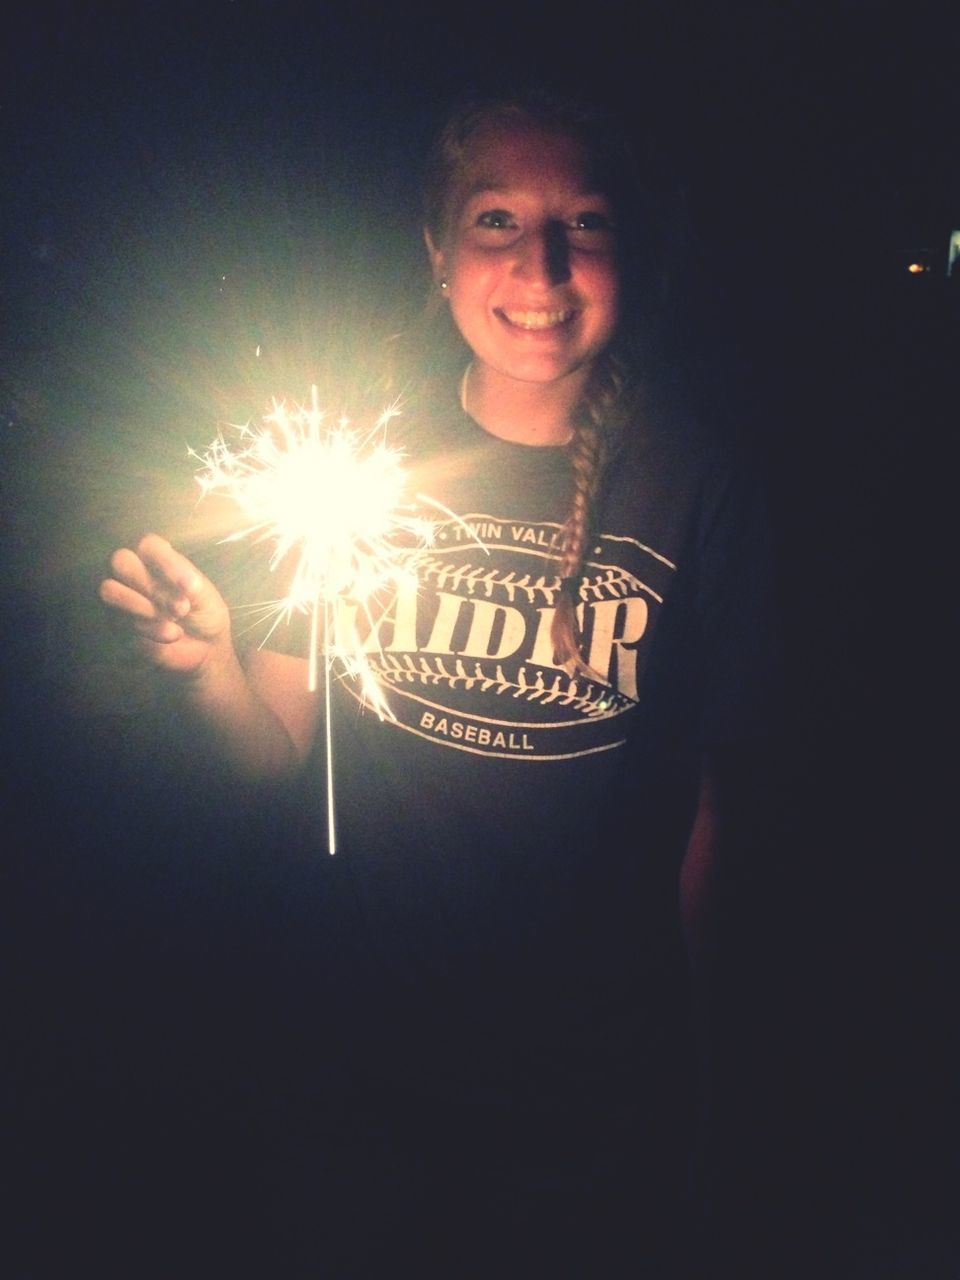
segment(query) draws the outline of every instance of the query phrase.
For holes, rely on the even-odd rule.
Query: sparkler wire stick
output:
[[[328,851],[331,856],[336,853],[336,817],[335,810],[333,732],[333,713],[331,695],[331,670],[332,656],[329,643],[325,641],[324,658],[324,752],[327,809],[327,833]],[[325,599],[325,636],[332,636],[332,605],[329,599]],[[316,609],[314,615],[314,627],[316,624]]]
[[[434,544],[437,523],[417,514],[404,498],[405,475],[400,464],[402,455],[386,444],[386,425],[399,411],[395,405],[385,410],[366,433],[351,429],[347,419],[328,424],[314,385],[309,406],[289,410],[283,400],[275,400],[261,427],[238,426],[240,445],[232,448],[221,432],[204,454],[190,453],[202,463],[197,479],[202,495],[217,494],[231,499],[248,521],[223,541],[272,542],[271,572],[284,562],[293,566],[289,588],[281,599],[263,608],[263,617],[274,617],[267,638],[279,624],[297,614],[310,614],[308,689],[318,690],[323,609],[322,665],[328,848],[335,853],[334,752],[331,687],[334,660],[338,658],[382,718],[392,715],[365,653],[375,642],[378,621],[386,615],[385,603],[404,582],[415,581],[418,562]],[[419,502],[458,519],[439,504],[417,494]],[[354,619],[359,616],[368,623],[365,639],[358,634]]]

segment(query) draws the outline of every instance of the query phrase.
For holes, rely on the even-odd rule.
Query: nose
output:
[[[530,230],[520,243],[516,271],[532,282],[553,286],[563,283],[570,278],[569,250],[565,228],[561,222],[549,221],[541,226]]]

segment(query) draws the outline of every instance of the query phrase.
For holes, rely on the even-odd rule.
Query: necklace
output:
[[[473,367],[472,360],[466,367],[459,384],[459,401],[462,411],[469,415],[468,400],[469,377]],[[571,443],[575,433],[571,427],[562,441],[552,442],[560,447],[565,447]],[[500,434],[494,432],[491,434]]]
[[[472,367],[472,361],[466,366],[459,385],[459,400],[461,408],[464,413],[469,413],[467,406],[467,394],[469,377]]]

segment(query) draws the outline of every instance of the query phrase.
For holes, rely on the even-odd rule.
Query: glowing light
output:
[[[911,262],[907,268],[908,272],[912,274],[917,274],[924,273],[929,270],[928,265],[920,262]]]
[[[237,505],[243,525],[226,539],[271,543],[270,568],[293,567],[284,597],[264,606],[266,616],[274,615],[271,630],[295,613],[310,615],[308,688],[314,691],[322,668],[325,701],[328,792],[328,846],[335,853],[330,687],[331,663],[337,658],[348,674],[360,680],[364,696],[382,717],[392,715],[353,626],[349,645],[337,645],[336,602],[346,599],[359,606],[373,625],[374,601],[378,615],[403,582],[416,578],[418,559],[434,544],[436,522],[414,513],[405,496],[406,478],[401,454],[386,443],[386,427],[399,411],[394,406],[384,411],[370,430],[355,430],[345,418],[331,423],[319,406],[314,386],[309,406],[290,409],[278,399],[260,426],[236,426],[237,444],[229,444],[222,431],[203,455],[191,452],[203,465],[196,477],[203,496],[221,494]],[[419,503],[441,508],[419,494]],[[324,662],[320,663],[321,636]]]

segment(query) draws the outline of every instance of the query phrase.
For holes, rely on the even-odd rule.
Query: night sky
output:
[[[898,381],[899,344],[915,328],[906,311],[939,275],[960,198],[955,158],[956,32],[934,6],[899,5],[881,14],[859,4],[655,5],[628,24],[617,7],[574,19],[525,5],[453,19],[415,4],[395,13],[364,7],[283,3],[43,5],[6,19],[9,52],[3,81],[2,413],[17,445],[11,467],[28,487],[17,537],[43,548],[43,567],[28,552],[25,570],[43,580],[92,552],[69,537],[57,465],[70,477],[82,521],[109,544],[132,515],[107,512],[100,491],[77,493],[77,469],[161,464],[170,457],[168,435],[204,439],[208,426],[315,372],[319,361],[379,336],[423,294],[417,185],[425,142],[453,95],[530,76],[611,102],[632,126],[653,197],[672,228],[679,336],[688,395],[722,429],[746,430],[785,468],[810,470],[833,506],[846,504],[854,473],[881,487],[907,435],[880,427],[880,452],[866,440],[866,420],[904,395],[920,351]],[[936,256],[931,278],[904,279],[906,262],[920,251]],[[834,481],[826,477],[822,449],[830,449]],[[34,448],[48,475],[34,475]]]
[[[177,980],[240,999],[226,941],[253,934],[255,874],[242,886],[225,858],[201,875],[141,835],[164,801],[136,715],[140,690],[114,662],[93,592],[110,550],[153,526],[175,535],[190,528],[193,496],[187,445],[205,446],[221,422],[260,411],[269,393],[294,394],[395,327],[426,294],[418,211],[419,158],[453,97],[528,77],[601,98],[624,113],[674,240],[677,378],[696,413],[752,445],[769,471],[782,558],[788,670],[788,839],[744,879],[728,973],[730,1106],[744,1150],[738,1184],[772,1238],[803,1236],[812,1255],[837,1239],[836,1266],[804,1274],[948,1280],[960,1267],[949,1207],[955,1194],[955,1132],[946,1122],[956,1065],[947,880],[947,673],[953,662],[952,469],[960,279],[946,280],[947,239],[960,224],[960,23],[937,4],[824,4],[476,5],[449,7],[133,1],[127,4],[28,4],[6,16],[0,99],[0,430],[2,437],[5,799],[19,827],[13,861],[14,1076],[26,1099],[15,1107],[14,1173],[26,1229],[14,1277],[61,1275],[39,1241],[48,1212],[81,1231],[74,1181],[116,1187],[76,1153],[92,1140],[86,1100],[92,1089],[108,1131],[123,1127],[103,1098],[119,1096],[139,1124],[133,1062],[162,1060],[156,1080],[196,1052],[213,1072],[217,1030],[184,1032],[144,939],[165,938]],[[196,1099],[167,1093],[160,1110],[175,1126]],[[198,822],[211,820],[195,796],[186,806]],[[110,1029],[145,1007],[122,1038]]]

